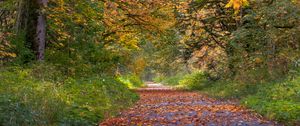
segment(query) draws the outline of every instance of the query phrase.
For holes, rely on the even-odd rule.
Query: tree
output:
[[[10,12],[11,18],[8,18],[7,15],[3,15],[4,20],[5,19],[11,19],[10,22],[11,28],[6,31],[8,31],[17,35],[15,36],[21,36],[25,30],[27,45],[31,45],[32,53],[33,51],[36,56],[36,60],[41,61],[44,59],[45,48],[46,42],[46,20],[44,8],[47,6],[47,0],[21,0],[19,1],[12,0],[8,1],[4,1],[4,5],[8,7],[7,11]]]
[[[37,60],[40,61],[44,60],[45,54],[46,38],[46,17],[44,12],[43,11],[44,7],[46,7],[48,2],[48,0],[38,0],[39,8],[39,15],[38,13],[36,28],[37,26],[36,34],[36,38],[35,40],[38,46],[37,53]]]

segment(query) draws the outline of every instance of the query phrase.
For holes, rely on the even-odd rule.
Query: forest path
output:
[[[135,106],[129,109],[124,111],[117,117],[108,119],[100,124],[100,126],[269,126],[278,125],[273,122],[263,119],[261,116],[230,101],[220,101],[200,94],[196,92],[185,91],[173,89],[170,87],[164,86],[160,84],[154,83],[147,83],[147,87],[136,90],[136,92],[140,94],[140,99]]]

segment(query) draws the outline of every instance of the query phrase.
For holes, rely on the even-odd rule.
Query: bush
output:
[[[158,83],[162,82],[165,78],[166,77],[161,76],[157,76],[153,78],[153,82]]]
[[[300,124],[300,77],[299,77],[294,80],[290,81],[291,80],[281,81],[283,82],[270,83],[259,86],[259,88],[256,94],[254,95],[249,96],[242,99],[242,103],[247,106],[261,113],[267,117],[271,119],[275,119],[281,122],[284,122],[289,125],[296,125],[296,123]]]
[[[238,82],[233,81],[219,80],[219,81],[212,82],[214,81],[207,81],[208,84],[203,88],[201,89],[200,90],[205,93],[210,95],[211,96],[219,98],[223,98],[234,99],[238,98],[239,99],[245,97],[249,95],[253,95],[253,94],[257,93],[257,89],[259,88],[259,85],[253,84],[246,84]]]
[[[79,80],[75,81],[76,80],[70,79],[66,80],[66,83],[63,88],[66,90],[64,92],[67,97],[65,97],[64,101],[68,101],[69,107],[69,113],[66,117],[64,121],[67,121],[67,124],[80,125],[74,122],[81,120],[80,123],[85,122],[87,123],[83,125],[90,124],[96,125],[98,121],[111,116],[118,112],[121,109],[133,103],[138,97],[127,89],[126,86],[119,81],[111,77],[101,77],[101,79],[94,77],[96,78],[91,78],[83,80]],[[84,124],[79,124],[82,125]]]
[[[179,81],[179,85],[185,88],[190,89],[200,89],[204,87],[207,83],[207,80],[203,72],[199,71],[195,71],[197,72],[192,72],[194,73],[186,75]]]
[[[119,75],[118,80],[125,84],[125,86],[126,84],[128,88],[136,88],[144,86],[144,84],[140,77],[136,75],[132,74],[127,74],[129,75],[120,76]]]
[[[107,117],[114,115],[121,109],[130,105],[139,98],[137,95],[128,90],[124,84],[118,80],[112,77],[103,76],[99,77],[93,77],[82,79],[77,79],[71,78],[59,79],[62,81],[47,81],[54,76],[50,75],[58,72],[50,72],[49,75],[37,76],[35,72],[40,70],[29,68],[25,69],[16,67],[12,68],[0,69],[0,125],[95,125],[100,121]],[[49,66],[44,66],[42,67],[46,68]],[[46,78],[44,79],[39,79],[37,78]],[[41,74],[47,74],[46,72]]]
[[[162,83],[168,85],[174,86],[179,85],[179,81],[183,78],[184,75],[178,74],[177,75],[165,78],[162,80]]]

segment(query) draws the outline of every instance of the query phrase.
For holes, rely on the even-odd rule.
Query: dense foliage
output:
[[[136,95],[128,89],[144,86],[142,80],[152,80],[166,84],[193,89],[201,90],[209,94],[229,98],[240,98],[243,104],[267,116],[289,124],[299,124],[299,100],[300,32],[300,4],[298,0],[197,0],[68,0],[0,0],[0,7],[0,92],[0,125],[95,125],[98,121],[110,116],[137,99]]]

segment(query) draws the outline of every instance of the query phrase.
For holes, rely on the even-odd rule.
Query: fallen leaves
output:
[[[167,89],[168,88],[158,89],[153,88],[145,90],[137,90],[141,98],[135,106],[121,113],[119,117],[108,119],[99,125],[102,126],[124,126],[133,125],[137,126],[160,125],[189,125],[193,126],[204,125],[257,125],[255,126],[263,125],[268,125],[266,126],[277,125],[270,121],[265,120],[257,114],[253,113],[253,112],[235,104],[234,102],[226,101],[219,101],[199,94],[195,92],[190,92],[177,90]]]

